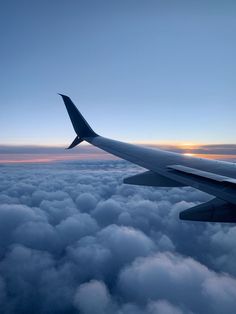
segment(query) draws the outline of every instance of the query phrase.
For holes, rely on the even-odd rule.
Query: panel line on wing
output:
[[[194,175],[205,178],[220,182],[225,182],[229,183],[236,184],[236,179],[220,175],[210,172],[204,171],[194,168],[192,168],[180,165],[171,165],[166,167],[169,169],[172,169],[185,173]]]

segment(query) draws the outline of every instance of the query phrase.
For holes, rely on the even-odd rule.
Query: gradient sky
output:
[[[146,142],[235,143],[236,92],[236,57],[236,1],[169,1],[109,0],[63,1],[59,0],[43,1],[9,1],[1,1],[0,21],[1,47],[0,51],[1,87],[0,110],[0,144],[29,144],[66,145],[74,139],[74,133],[62,102],[57,93],[64,93],[70,96],[97,132],[102,135],[122,140]]]

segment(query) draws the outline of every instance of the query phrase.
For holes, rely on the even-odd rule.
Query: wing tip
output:
[[[63,94],[59,93],[58,93],[62,98],[65,106],[69,115],[71,121],[74,129],[78,137],[82,139],[88,137],[93,137],[98,136],[93,130],[82,115],[69,97]]]
[[[66,94],[56,93],[64,99],[70,99],[69,96],[65,95]]]

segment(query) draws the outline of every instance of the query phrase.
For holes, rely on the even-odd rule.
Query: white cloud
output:
[[[102,282],[93,280],[93,281],[88,282],[81,285],[80,285],[75,294],[74,303],[76,307],[79,310],[84,314],[95,314],[93,313],[102,314],[109,313],[108,310],[110,303],[110,298],[109,293],[104,283]]]

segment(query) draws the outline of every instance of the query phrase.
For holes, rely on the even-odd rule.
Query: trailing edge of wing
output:
[[[172,178],[185,184],[196,188],[207,193],[215,196],[216,198],[224,200],[226,202],[234,204],[236,207],[236,182],[235,178],[232,178],[225,176],[220,175],[212,172],[204,171],[194,168],[184,166],[180,165],[171,165],[166,167],[169,169],[169,173],[172,177]]]
[[[199,170],[194,168],[188,167],[181,165],[171,165],[166,168],[172,169],[188,174],[193,175],[204,178],[219,182],[224,183],[229,183],[236,186],[236,179],[232,178],[231,178],[217,174],[211,172]]]

